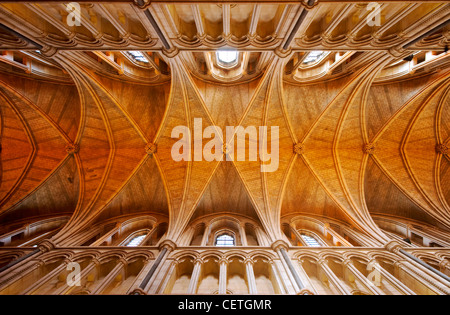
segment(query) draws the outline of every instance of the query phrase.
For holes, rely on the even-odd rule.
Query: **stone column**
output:
[[[206,246],[207,240],[208,242],[208,236],[210,232],[210,227],[205,225],[205,228],[203,236],[201,243],[201,246]]]
[[[124,267],[127,266],[128,262],[124,259],[120,259],[117,264],[108,274],[95,288],[91,293],[92,295],[101,294],[103,290],[105,290],[111,283],[120,273],[124,271]]]
[[[90,272],[99,265],[99,261],[96,259],[92,259],[90,263],[83,269],[81,270],[80,277],[80,282],[81,286],[83,286],[82,281],[83,283],[83,280],[89,273]],[[67,293],[72,287],[73,286],[69,286],[67,282],[67,277],[66,279],[66,284],[65,284],[54,292],[55,295],[63,295]]]
[[[102,243],[113,235],[120,230],[120,226],[117,226],[114,228],[106,234],[98,239],[98,240],[94,242],[90,245],[88,245],[94,247],[96,246],[100,246]],[[110,245],[111,245],[111,243],[107,244]]]
[[[268,246],[268,244],[266,238],[261,231],[261,230],[257,225],[255,228],[255,232],[259,246]]]
[[[444,259],[440,262],[439,267],[440,265],[440,271],[445,274],[447,273],[445,272],[450,270],[450,261],[446,259]]]
[[[198,283],[201,271],[201,269],[203,262],[200,258],[196,259],[194,263],[194,268],[191,277],[188,289],[188,294],[195,294],[197,290]]]
[[[224,258],[223,258],[219,260],[220,271],[219,278],[219,289],[218,293],[221,294],[226,294],[227,282],[227,272],[228,260]]]
[[[415,293],[394,276],[382,267],[381,266],[376,260],[371,260],[368,266],[373,266],[371,270],[377,271],[380,277],[381,284],[383,280],[383,279],[388,282],[399,291],[404,294],[407,295],[415,295]]]
[[[328,264],[327,260],[321,259],[317,262],[325,273],[330,282],[334,285],[341,294],[346,295],[352,295],[351,293],[334,273],[328,265]]]
[[[162,266],[170,253],[171,252],[176,249],[176,244],[172,241],[166,238],[160,245],[160,252],[158,256],[152,265],[144,278],[138,288],[134,289],[130,294],[135,295],[147,294],[147,292],[150,288],[155,280],[157,273],[158,267]]]
[[[245,227],[242,225],[240,225],[240,237],[242,245],[243,246],[248,246],[247,238],[246,236]]]
[[[269,262],[271,266],[271,269],[276,281],[276,283],[280,291],[280,294],[287,294],[284,284],[281,279],[279,273],[279,271],[276,266],[274,261],[273,260],[269,261]]]
[[[441,279],[437,277],[433,277],[434,275],[430,275],[421,268],[417,267],[408,261],[400,261],[397,266],[398,270],[407,273],[417,281],[421,283],[425,286],[430,290],[443,295],[450,295],[450,290],[447,285],[441,282]]]
[[[282,240],[278,240],[272,244],[272,248],[278,255],[288,277],[292,284],[294,292],[298,293],[305,288],[304,285],[296,272],[292,263],[287,253],[288,244]]]
[[[170,263],[170,266],[164,276],[162,281],[161,282],[160,288],[154,288],[148,293],[154,293],[157,291],[159,291],[159,293],[171,293],[169,292],[165,292],[165,291],[170,279],[171,279],[175,272],[175,278],[176,276],[175,270],[180,261],[176,259]],[[174,281],[175,283],[177,279],[174,279]]]
[[[66,270],[67,265],[70,261],[66,259],[63,263],[58,266],[46,275],[24,290],[19,294],[22,295],[32,294],[43,285],[57,275],[65,270]],[[46,264],[42,261],[37,264],[31,269],[22,276],[14,281],[14,282],[19,280],[23,277],[34,271],[39,268],[43,267]]]
[[[246,273],[248,282],[249,294],[253,294],[255,295],[257,294],[257,290],[255,277],[254,275],[253,264],[254,264],[253,260],[247,258],[244,262],[246,267]]]
[[[385,295],[385,294],[382,290],[377,287],[376,283],[375,283],[371,281],[366,277],[355,267],[353,263],[350,259],[347,259],[343,261],[348,271],[355,276],[355,278],[359,280],[373,295]],[[381,281],[380,284],[381,286]]]
[[[318,293],[314,290],[314,289],[311,283],[308,275],[304,269],[303,266],[304,261],[303,259],[299,259],[299,263],[297,264],[297,268],[300,274],[298,275],[305,280],[305,288],[300,291],[299,294],[300,295],[314,295]]]
[[[155,231],[156,231],[157,226],[156,223],[154,227],[153,225],[153,227],[148,233],[145,237],[140,244],[142,244],[141,246],[147,246],[143,244],[148,244],[147,243],[152,236]]]

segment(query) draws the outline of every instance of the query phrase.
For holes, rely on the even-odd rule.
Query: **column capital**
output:
[[[203,264],[204,262],[205,261],[201,258],[197,258],[192,262],[195,264]]]
[[[311,10],[312,9],[316,6],[318,5],[319,1],[320,0],[304,0],[302,1],[301,2],[302,6],[306,8],[307,10]]]
[[[290,247],[289,246],[287,242],[283,240],[278,240],[274,242],[273,242],[271,246],[272,250],[277,251],[278,249],[282,249],[282,248],[286,250]]]
[[[135,289],[128,294],[129,295],[147,295],[147,293],[143,290],[141,288],[137,288]]]
[[[54,47],[46,45],[40,50],[41,54],[42,54],[47,57],[53,57],[57,52],[58,54],[58,49]]]
[[[280,46],[281,47],[277,47],[274,51],[275,55],[276,55],[281,58],[286,58],[290,56],[292,52],[291,48],[290,48],[286,50],[284,49]]]
[[[254,264],[254,260],[250,258],[248,258],[248,257],[244,259],[244,264],[248,264],[253,265]]]
[[[140,8],[141,9],[146,9],[147,7],[151,5],[151,1],[149,0],[133,0],[133,4]]]
[[[163,49],[162,52],[165,56],[169,58],[173,58],[178,55],[179,51],[180,50],[176,47],[173,47],[169,49]]]
[[[402,250],[402,246],[401,245],[398,241],[392,240],[388,242],[383,246],[387,249],[387,250],[394,253],[398,253],[401,248]]]
[[[441,260],[439,264],[440,268],[450,268],[450,261],[444,258],[444,259]]]
[[[172,251],[176,249],[177,248],[177,244],[173,241],[169,239],[165,239],[159,246],[159,250],[163,250],[161,249],[166,248],[170,251]]]
[[[314,293],[310,290],[306,288],[303,289],[296,294],[298,295],[314,295]]]
[[[229,264],[229,260],[227,258],[223,257],[221,258],[220,258],[218,262],[220,266],[221,265],[223,264],[227,265]]]
[[[353,265],[353,261],[350,259],[347,258],[343,260],[342,263],[346,266],[348,266]]]
[[[38,249],[42,252],[47,252],[53,250],[56,246],[51,240],[47,239],[45,239],[45,240],[40,243],[39,242]]]

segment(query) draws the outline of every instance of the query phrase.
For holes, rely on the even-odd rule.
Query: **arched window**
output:
[[[135,247],[139,245],[143,240],[145,238],[146,234],[142,234],[134,237],[125,245],[128,247]]]
[[[238,52],[236,51],[222,50],[224,51],[219,51],[216,53],[218,64],[225,67],[229,67],[233,66],[237,63],[238,57]]]
[[[234,237],[228,234],[220,234],[216,239],[215,245],[218,246],[235,246],[235,241]]]
[[[319,60],[323,57],[324,57],[325,52],[321,51],[311,51],[305,58],[303,61],[303,64],[309,64],[315,62]]]
[[[321,246],[317,241],[316,239],[310,236],[303,234],[301,235],[306,244],[311,247],[319,247]]]
[[[148,61],[145,57],[142,52],[138,51],[127,51],[128,55],[129,55],[136,61],[144,63],[148,63]]]

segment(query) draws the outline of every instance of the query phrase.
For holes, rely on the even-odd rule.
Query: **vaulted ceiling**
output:
[[[141,1],[80,2],[80,26],[69,26],[70,12],[65,3],[57,1],[0,3],[0,142],[0,221],[3,229],[53,216],[70,215],[70,221],[55,238],[55,243],[64,244],[71,233],[106,220],[145,213],[157,213],[169,217],[168,237],[176,240],[193,218],[216,213],[236,213],[258,220],[273,240],[281,238],[280,220],[298,214],[329,218],[352,226],[382,242],[387,238],[374,222],[373,216],[388,216],[450,228],[450,95],[450,58],[448,54],[450,7],[445,1],[418,2],[379,1],[381,14],[368,10],[368,2],[320,1],[306,3],[282,1],[191,2]],[[279,126],[279,168],[274,172],[261,172],[262,161],[174,161],[171,154],[173,144],[179,140],[171,135],[174,127],[181,125],[193,130],[194,118],[202,118],[203,127],[256,126]],[[228,67],[220,64],[215,51],[233,48],[240,53],[235,65]],[[310,63],[305,60],[311,51],[324,51],[320,58]],[[138,52],[142,59],[133,57],[130,52]]]

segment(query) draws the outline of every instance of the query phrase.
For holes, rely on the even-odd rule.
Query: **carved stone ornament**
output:
[[[156,153],[157,149],[157,145],[153,143],[148,143],[145,148],[146,153],[151,156],[152,155],[155,153]]]
[[[374,154],[375,152],[376,147],[374,143],[367,143],[369,144],[365,144],[363,149],[364,153],[366,153],[370,155]]]
[[[295,143],[293,150],[295,154],[301,155],[303,154],[305,149],[304,150],[304,146],[303,143],[297,143],[296,145]]]
[[[71,155],[72,155],[79,152],[79,146],[78,144],[70,143],[68,144],[67,144],[65,148],[67,153]]]
[[[436,147],[436,152],[443,155],[447,155],[448,156],[450,151],[448,146],[445,144],[437,144]]]
[[[222,149],[223,154],[225,154],[225,155],[230,153],[231,149],[230,151],[230,148],[228,144],[223,144]]]

